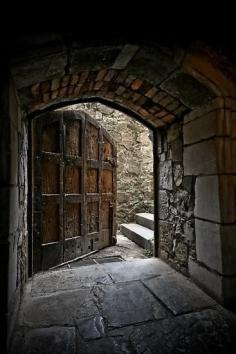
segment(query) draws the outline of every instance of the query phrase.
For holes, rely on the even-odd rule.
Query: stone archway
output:
[[[162,223],[164,218],[158,214],[175,196],[170,188],[174,182],[178,192],[178,178],[171,174],[173,181],[168,185],[163,184],[162,176],[168,175],[169,165],[176,166],[179,160],[173,162],[173,149],[183,157],[182,170],[179,166],[175,176],[182,173],[187,191],[189,188],[196,206],[190,210],[191,223],[186,220],[185,233],[196,234],[196,252],[188,253],[184,269],[209,292],[224,304],[232,304],[235,299],[236,283],[234,258],[236,251],[234,239],[235,223],[235,142],[235,115],[236,107],[235,68],[227,64],[224,58],[202,44],[192,46],[187,49],[181,47],[157,45],[150,47],[131,44],[112,46],[82,46],[75,42],[68,48],[61,39],[56,43],[42,43],[32,50],[29,43],[21,43],[21,54],[13,55],[11,66],[12,84],[6,76],[5,97],[10,92],[10,109],[6,108],[3,116],[7,115],[9,121],[5,130],[12,134],[11,145],[4,140],[3,148],[11,152],[11,166],[6,173],[6,202],[10,204],[10,219],[14,220],[15,210],[19,209],[21,213],[10,231],[9,292],[9,300],[17,296],[17,289],[25,282],[27,265],[27,175],[26,171],[27,161],[27,126],[26,117],[50,109],[74,102],[93,100],[100,100],[128,112],[154,130],[155,165],[156,171],[160,168],[156,192],[160,199],[160,207],[156,212],[157,217]],[[177,247],[172,237],[169,248]],[[173,122],[178,128],[178,135],[174,133]],[[9,185],[10,176],[14,179],[15,183]],[[172,222],[167,215],[165,222]],[[181,213],[177,213],[177,217],[181,218]],[[19,247],[12,247],[17,242]],[[18,155],[21,159],[18,166]],[[155,231],[161,234],[160,230]]]

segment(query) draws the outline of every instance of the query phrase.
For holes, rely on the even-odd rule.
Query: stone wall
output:
[[[66,109],[77,109],[84,110],[101,124],[109,133],[115,142],[117,149],[117,160],[118,164],[117,171],[117,220],[118,226],[122,223],[130,222],[134,221],[135,213],[142,212],[153,212],[153,154],[152,143],[150,137],[151,131],[143,125],[121,112],[110,108],[99,103],[86,103],[70,106]]]
[[[196,180],[195,191],[196,199],[194,212],[195,220],[196,244],[196,259],[189,258],[189,270],[191,277],[200,284],[203,288],[220,301],[227,305],[236,307],[235,301],[236,297],[236,244],[235,240],[236,226],[236,153],[236,135],[235,131],[236,115],[236,100],[217,98],[207,105],[188,114],[184,119],[184,165],[186,177],[195,176]]]
[[[194,222],[194,190],[195,178],[191,176],[184,176],[183,159],[183,127],[181,122],[173,124],[170,128],[160,131],[158,138],[159,174],[159,256],[170,264],[175,268],[186,274],[188,267],[188,260],[189,256],[195,257],[195,245]]]
[[[28,278],[28,262],[29,258],[28,251],[28,227],[27,223],[28,211],[28,201],[27,197],[28,189],[28,178],[27,159],[28,143],[27,120],[21,118],[19,107],[17,103],[17,98],[13,89],[11,87],[10,94],[10,98],[11,104],[10,109],[11,129],[11,136],[10,140],[11,148],[10,171],[11,181],[9,213],[10,213],[9,242],[9,261],[8,296],[8,306],[9,330],[8,337],[10,336],[14,326],[14,319],[17,314],[18,306],[21,297],[21,293]]]

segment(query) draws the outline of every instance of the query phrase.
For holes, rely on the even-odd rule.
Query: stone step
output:
[[[145,227],[138,224],[131,223],[129,224],[122,224],[120,225],[120,229],[121,233],[134,242],[140,246],[144,248],[149,250],[153,250],[154,238],[154,231],[150,230],[150,229]]]
[[[135,215],[136,221],[136,223],[152,230],[154,230],[154,214],[150,213],[138,213]]]

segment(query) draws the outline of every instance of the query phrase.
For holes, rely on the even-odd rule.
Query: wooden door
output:
[[[116,148],[109,135],[96,121],[83,112],[75,111],[54,111],[41,116],[35,119],[32,124],[33,188],[32,187],[33,203],[33,266],[34,272],[47,269],[80,256],[113,244],[116,238]]]

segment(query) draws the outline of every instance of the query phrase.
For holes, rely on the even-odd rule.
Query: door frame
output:
[[[33,204],[32,197],[32,193],[28,192],[32,190],[32,128],[31,128],[33,119],[48,112],[61,108],[76,104],[85,103],[95,103],[97,102],[119,111],[127,115],[147,127],[153,134],[153,179],[154,201],[154,257],[159,257],[159,207],[158,209],[159,201],[159,160],[158,155],[159,133],[158,129],[145,120],[140,115],[117,103],[100,97],[89,97],[87,98],[80,98],[73,100],[68,100],[55,103],[39,111],[32,112],[26,116],[28,133],[28,155],[27,174],[28,184],[27,213],[28,235],[28,278],[32,277],[33,273],[33,248],[32,211]]]

